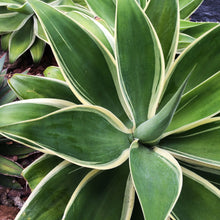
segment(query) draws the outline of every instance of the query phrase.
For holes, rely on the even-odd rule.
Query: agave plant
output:
[[[20,56],[28,50],[30,51],[32,58],[35,63],[39,62],[43,56],[45,45],[47,41],[46,37],[39,22],[33,12],[31,8],[27,4],[26,0],[2,0],[0,3],[0,27],[1,43],[3,50],[9,50],[9,61],[12,63],[16,61]],[[59,7],[64,6],[69,10],[76,10],[78,4],[86,5],[83,0],[79,1],[69,0],[42,0],[42,1],[54,6]],[[81,10],[86,10],[81,7]]]
[[[90,29],[85,25],[86,15],[76,16],[65,14],[40,1],[27,0],[40,21],[66,82],[54,79],[20,75],[13,76],[9,81],[11,87],[22,100],[12,104],[0,106],[0,134],[45,153],[46,154],[23,172],[29,181],[33,191],[15,220],[30,219],[64,220],[75,219],[105,219],[109,220],[122,219],[135,219],[164,220],[169,217],[173,219],[205,220],[209,219],[216,220],[220,218],[219,208],[220,202],[219,181],[220,155],[219,147],[220,79],[220,37],[220,25],[216,26],[195,41],[175,60],[179,33],[178,29],[180,20],[178,0],[166,0],[166,6],[177,15],[168,12],[166,20],[174,19],[168,27],[169,31],[160,39],[155,30],[163,27],[164,21],[160,20],[155,27],[145,12],[135,0],[117,0],[114,38],[112,43],[107,30],[102,26],[97,25]],[[152,10],[163,10],[159,0],[152,0]],[[167,41],[168,49],[163,49]]]

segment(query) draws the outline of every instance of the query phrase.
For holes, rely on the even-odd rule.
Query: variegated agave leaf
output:
[[[46,155],[24,171],[24,175],[29,179],[33,192],[16,218],[20,220],[29,218],[34,219],[64,220],[75,219],[92,219],[101,220],[130,219],[163,220],[169,217],[176,219],[212,219],[216,220],[220,218],[219,208],[220,190],[205,179],[205,173],[212,173],[210,180],[216,185],[220,167],[219,135],[220,91],[219,85],[220,57],[220,25],[215,26],[196,40],[175,60],[179,33],[178,29],[180,20],[178,1],[165,0],[175,15],[170,26],[171,33],[166,33],[164,41],[159,36],[160,24],[151,21],[136,0],[122,0],[112,1],[116,6],[114,38],[109,37],[106,27],[90,20],[87,15],[77,14],[65,14],[41,1],[27,0],[38,17],[58,63],[65,81],[47,78],[15,76],[8,83],[23,100],[12,104],[0,107],[0,132],[5,136],[52,156]],[[152,11],[163,9],[151,0]],[[165,42],[170,42],[169,48],[165,49]],[[43,169],[37,178],[38,169]],[[51,88],[48,92],[48,82]],[[51,167],[46,168],[47,162]],[[56,85],[60,92],[56,92]],[[199,171],[203,172],[199,177]],[[204,198],[202,203],[200,197]]]

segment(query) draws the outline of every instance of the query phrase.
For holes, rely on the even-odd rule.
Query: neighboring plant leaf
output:
[[[116,52],[120,78],[121,78],[123,88],[129,102],[137,126],[148,119],[148,118],[153,116],[155,111],[158,94],[161,89],[161,82],[164,72],[164,65],[163,56],[159,41],[157,39],[156,34],[149,20],[134,0],[122,0],[118,1],[117,10],[116,33]]]
[[[149,149],[142,145],[134,141],[131,147],[130,158],[130,165],[131,173],[136,191],[145,217],[145,219],[156,220],[162,219],[166,219],[169,215],[171,211],[177,200],[181,190],[182,184],[182,174],[181,169],[176,160],[168,153],[158,148],[153,149]]]
[[[7,51],[8,49],[9,42],[11,34],[4,34],[6,35],[1,35],[1,46],[2,50]]]
[[[22,27],[29,18],[31,16],[27,16],[27,15],[15,12],[10,12],[8,13],[4,13],[0,14],[0,33],[3,34],[9,32],[15,31]],[[25,33],[26,34],[24,31],[23,34]]]
[[[38,38],[36,38],[34,43],[31,47],[30,50],[32,58],[34,63],[36,63],[40,62],[41,59],[43,55],[46,44],[46,43]]]
[[[0,159],[0,173],[5,175],[12,176],[20,177],[21,176],[22,168],[19,164],[7,158],[1,156]]]
[[[62,162],[62,159],[56,156],[48,155],[49,154],[45,154],[36,160],[30,165],[22,171],[22,174],[27,181],[32,191],[33,191],[43,178],[54,168],[60,163]]]
[[[95,0],[97,1],[91,0],[86,0],[87,3],[90,9],[92,9],[96,15],[103,19],[104,19],[113,29],[115,25],[115,1],[113,0],[104,0],[106,1],[100,0]]]
[[[36,14],[40,17],[40,20],[46,31],[51,46],[61,70],[65,76],[65,78],[71,89],[79,100],[84,104],[93,104],[102,106],[110,110],[120,118],[124,120],[128,120],[123,110],[116,91],[116,87],[113,80],[117,76],[112,76],[109,67],[109,65],[113,66],[115,72],[115,64],[111,56],[107,53],[106,48],[102,47],[96,39],[91,37],[89,33],[71,19],[55,9],[39,1],[35,1],[29,0],[29,2],[34,9]],[[76,41],[80,41],[80,43],[76,43]]]
[[[9,134],[15,135],[26,140],[29,140],[40,145],[44,149],[48,149],[55,154],[71,162],[92,168],[107,169],[115,167],[124,162],[128,157],[129,145],[128,134],[125,133],[130,131],[112,114],[105,109],[95,106],[79,106],[70,107],[47,115],[41,118],[25,122],[2,127],[0,127],[0,131]],[[39,135],[32,135],[37,132]],[[48,128],[46,133],[44,128]],[[81,137],[86,135],[86,139]],[[48,138],[48,136],[53,137],[55,138]]]
[[[74,95],[65,82],[59,80],[43,77],[34,76],[18,74],[14,74],[12,78],[9,80],[9,84],[16,94],[20,99],[44,98],[53,98],[65,100],[75,103],[80,104],[78,100]]]
[[[14,220],[24,220],[31,219],[46,220],[44,219],[51,220],[60,220],[62,216],[64,210],[71,196],[71,195],[82,179],[89,171],[89,169],[79,167],[75,165],[65,162],[63,162],[57,166],[49,173],[45,176],[32,193]]]
[[[173,62],[175,56],[177,44],[178,43],[179,25],[179,15],[178,0],[150,0],[149,3],[145,12],[149,18],[153,25],[156,31],[160,41],[163,51],[166,67],[168,70],[170,66]]]
[[[5,187],[13,189],[17,189],[21,190],[22,188],[22,186],[16,181],[14,177],[2,175],[0,175],[0,185]]]
[[[29,19],[24,26],[17,31],[12,33],[9,43],[9,61],[12,63],[14,63],[17,59],[20,56],[26,51],[28,50],[33,43],[35,38],[33,28],[33,21],[30,19]]]
[[[29,148],[26,147],[15,143],[11,144],[10,145],[10,140],[7,139],[3,142],[0,141],[0,154],[1,154],[7,157],[8,156],[16,156],[19,158],[17,159],[24,158],[26,156],[27,156],[35,152],[33,149]]]
[[[215,220],[219,220],[220,216],[219,208],[220,204],[220,191],[206,180],[202,178],[194,173],[184,168],[183,169],[183,186],[181,194],[178,201],[174,208],[174,212],[178,217],[179,219],[196,220],[205,220],[210,219]]]
[[[43,73],[44,75],[45,76],[49,78],[56,79],[60,80],[65,81],[65,80],[59,67],[55,66],[50,66],[46,68]]]
[[[179,0],[180,8],[180,13],[181,19],[187,19],[200,5],[203,1],[204,0]]]
[[[128,178],[129,172],[128,165],[127,163],[117,168],[102,172],[96,171],[91,171],[81,182],[76,190],[73,194],[65,211],[64,215],[62,219],[65,220],[79,219],[84,220],[92,219],[99,220],[113,220],[120,219],[125,195],[126,183]]]
[[[168,150],[173,153],[175,157],[183,161],[189,162],[193,164],[203,165],[208,167],[212,167],[216,169],[220,169],[220,150],[219,146],[220,140],[220,118],[214,122],[208,123],[203,125],[183,133],[178,134],[164,138],[160,143],[160,147],[162,147]]]

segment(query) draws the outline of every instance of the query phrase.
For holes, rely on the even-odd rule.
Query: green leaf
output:
[[[196,39],[186,34],[182,33],[179,34],[178,50],[179,53],[183,52],[183,50],[191,44],[191,43]]]
[[[6,35],[2,35],[1,38],[1,46],[2,50],[6,51],[7,50],[8,50],[9,45],[9,41],[11,34],[4,34]]]
[[[102,172],[95,170],[90,172],[81,182],[73,194],[69,202],[65,211],[62,219],[65,220],[79,219],[84,220],[92,219],[97,220],[112,220],[121,219],[122,210],[123,204],[125,201],[125,194],[126,184],[128,177],[129,171],[127,163],[117,168]],[[134,189],[133,191],[133,197],[134,195]]]
[[[166,131],[170,133],[174,133],[176,128],[180,131],[184,130],[192,128],[193,124],[197,123],[220,112],[220,71],[202,83],[198,86],[183,96],[176,112],[170,125]]]
[[[193,22],[184,20],[180,20],[180,30],[181,32],[191,36],[192,37],[197,38],[199,37],[206,32],[210,30],[216,26],[218,25],[218,23],[210,22]]]
[[[9,84],[11,88],[12,88],[19,98],[23,99],[42,98],[53,98],[65,100],[75,103],[79,104],[80,103],[69,88],[67,84],[64,82],[59,80],[43,77],[34,76],[18,74],[14,74],[12,78],[10,79],[9,80]]]
[[[220,118],[216,118],[215,122],[212,122],[205,124],[193,129],[182,133],[167,137],[160,142],[160,146],[170,151],[174,156],[180,160],[192,163],[193,164],[203,165],[217,169],[220,169],[220,150],[219,146],[220,138]]]
[[[28,50],[33,43],[35,38],[35,37],[33,29],[33,23],[32,19],[29,19],[22,28],[12,33],[10,38],[9,45],[9,61],[12,63],[16,61],[18,57],[20,57],[24,52]]]
[[[73,20],[77,22],[81,25],[88,31],[93,34],[102,42],[112,55],[114,55],[114,51],[113,53],[114,47],[114,39],[113,37],[107,29],[94,18],[92,18],[82,13],[76,12],[77,11],[73,11],[66,14],[71,17]]]
[[[8,176],[2,175],[0,175],[0,185],[8,188],[14,189],[18,189],[20,190],[24,188],[15,180],[15,177]]]
[[[55,66],[50,66],[46,68],[43,73],[45,77],[52,78],[52,79],[56,79],[60,80],[65,81],[65,80],[59,67]]]
[[[114,28],[115,24],[115,1],[113,0],[104,0],[106,1],[100,0],[95,0],[97,1],[91,0],[86,0],[87,3],[90,9],[98,16],[103,19],[113,28]]]
[[[73,192],[82,179],[89,171],[88,169],[78,167],[78,166],[65,162],[63,162],[56,167],[49,173],[47,175],[38,185],[29,197],[15,219],[18,220],[36,219],[41,220],[60,220],[63,214],[63,212]]]
[[[177,162],[170,154],[165,151],[158,148],[149,149],[135,141],[131,146],[130,159],[130,166],[132,177],[134,184],[145,218],[145,219],[156,220],[163,220],[167,218],[176,202],[180,193],[182,185],[182,174],[181,169]]]
[[[31,47],[30,50],[32,58],[34,63],[36,63],[40,62],[40,61],[42,57],[44,52],[45,46],[46,45],[45,42],[37,38],[34,43]]]
[[[180,163],[181,165],[195,173],[204,178],[214,185],[220,189],[220,170],[215,169],[203,166],[196,165],[180,161]]]
[[[114,83],[116,76],[111,74],[110,68],[113,68],[113,71],[116,71],[115,62],[106,48],[93,36],[72,20],[72,19],[53,8],[39,1],[28,0],[33,8],[45,30],[49,41],[57,61],[65,78],[71,89],[79,100],[84,104],[90,104],[99,105],[110,110],[120,118],[124,120],[128,120],[120,103],[116,89],[116,85]],[[80,40],[80,44],[76,42]]]
[[[163,108],[160,112],[150,119],[146,121],[138,126],[134,133],[134,137],[139,139],[143,143],[153,144],[153,145],[159,141],[162,135],[166,129],[169,125],[177,108],[187,83],[187,79],[172,98],[170,100]]]
[[[6,6],[12,4],[18,4],[22,3],[20,4],[24,3],[24,0],[5,0],[1,2],[0,1],[0,6]]]
[[[0,33],[6,33],[18,30],[18,29],[22,28],[22,27],[30,17],[31,16],[27,16],[27,15],[15,12],[7,12],[9,13],[4,13],[0,14]]]
[[[179,0],[180,10],[180,15],[182,19],[185,19],[189,17],[200,5],[203,1],[204,0]]]
[[[32,191],[33,191],[43,178],[54,168],[60,163],[62,162],[62,159],[56,156],[48,155],[49,154],[45,154],[39,158],[33,162],[33,163],[23,170],[22,174],[27,181]]]
[[[31,99],[29,100],[25,100],[11,103],[6,105],[0,106],[0,127],[5,126],[11,125],[25,120],[29,120],[44,116],[45,115],[62,108],[72,105],[72,103],[63,100],[45,99]]]
[[[145,12],[149,18],[152,23],[152,24],[156,31],[160,41],[163,51],[166,67],[168,70],[174,59],[176,51],[178,41],[179,27],[179,15],[178,0],[163,0],[165,1],[157,0],[150,0],[149,3]]]
[[[168,83],[162,102],[160,108],[172,97],[182,84],[186,78],[190,75],[185,91],[185,93],[189,91],[201,83],[206,80],[220,70],[220,52],[219,54],[220,46],[220,42],[219,38],[220,34],[220,25],[218,25],[192,43],[178,58],[173,66],[167,75],[166,83]]]
[[[184,168],[183,169],[183,186],[181,194],[174,208],[174,212],[180,219],[195,220],[205,220],[210,219],[215,220],[219,220],[220,216],[219,208],[220,204],[220,191],[206,180],[202,178],[194,173]]]
[[[21,176],[22,168],[19,164],[9,159],[2,156],[0,156],[0,173],[5,175],[14,176],[19,176],[17,177]]]
[[[130,107],[135,119],[137,126],[154,115],[158,99],[158,93],[160,93],[161,87],[161,82],[164,72],[164,64],[162,52],[159,41],[157,39],[156,34],[149,20],[134,0],[119,0],[117,7],[116,36],[117,61],[118,63],[120,79],[125,94],[127,94],[127,100],[129,100]]]
[[[0,131],[6,133],[11,134],[25,140],[31,141],[38,145],[42,148],[48,150],[52,153],[61,157],[73,163],[93,168],[107,169],[115,167],[124,162],[128,157],[129,145],[128,134],[130,131],[110,112],[98,106],[81,106],[79,105],[65,108],[59,111],[46,115],[43,117],[33,120],[25,121],[9,126],[0,127]],[[0,119],[1,117],[1,111],[0,113]]]

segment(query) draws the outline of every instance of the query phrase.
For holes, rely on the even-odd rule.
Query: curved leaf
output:
[[[188,125],[190,130],[192,124],[212,116],[220,112],[220,71],[207,80],[183,96],[176,112],[171,123],[166,131],[170,133],[175,133],[175,129],[178,129],[178,131],[181,131],[181,126],[185,126],[184,130],[186,130]]]
[[[163,220],[167,218],[176,202],[180,193],[182,185],[182,174],[181,169],[176,160],[167,152],[157,148],[153,149],[149,149],[140,144],[136,141],[131,145],[130,160],[130,165],[131,173],[135,187],[139,200],[141,204],[145,219],[156,220]]]
[[[1,106],[0,107],[0,127],[15,124],[25,120],[35,119],[36,118],[41,117],[52,112],[65,107],[72,105],[72,103],[66,101],[53,99],[33,99],[31,100],[26,100],[15,102]]]
[[[102,172],[96,171],[91,171],[81,182],[73,194],[65,211],[64,215],[62,219],[65,220],[79,219],[84,220],[92,219],[97,220],[111,220],[120,219],[125,195],[126,184],[128,177],[129,169],[128,169],[127,163],[118,168]]]
[[[114,51],[113,53],[114,47],[114,39],[113,37],[107,29],[101,24],[93,18],[90,17],[81,13],[80,13],[73,11],[66,14],[71,17],[74,20],[79,23],[79,24],[84,26],[86,30],[87,30],[93,34],[102,42],[112,55],[114,55]]]
[[[193,129],[173,136],[167,137],[160,142],[160,146],[170,151],[177,158],[181,160],[189,162],[193,164],[204,165],[210,167],[217,168],[215,169],[220,169],[220,150],[219,146],[220,138],[220,118],[214,122],[206,124]]]
[[[59,156],[71,162],[92,168],[107,169],[115,167],[124,162],[128,157],[129,145],[128,134],[129,130],[112,114],[108,111],[102,108],[95,106],[78,106],[69,107],[34,120],[25,121],[9,126],[0,127],[0,131],[17,136],[22,139],[31,141],[43,148],[50,151],[54,154]]]
[[[218,220],[220,217],[219,207],[220,205],[220,191],[206,180],[202,178],[194,173],[184,168],[183,169],[183,186],[181,194],[178,201],[174,208],[174,212],[180,219],[195,220],[208,220],[206,219]]]
[[[2,156],[0,156],[0,173],[5,175],[14,176],[21,176],[22,168],[19,164],[9,159]]]
[[[73,192],[82,179],[89,171],[89,169],[81,168],[75,165],[68,163],[64,161],[53,169],[38,185],[29,197],[15,219],[16,220],[38,219],[39,220],[60,220],[63,214],[65,208]]]
[[[41,59],[43,55],[46,44],[41,40],[37,38],[34,43],[31,47],[30,50],[32,58],[34,63],[36,63],[40,62]]]
[[[81,26],[74,22],[71,18],[42,2],[38,1],[28,0],[38,17],[46,33],[51,46],[65,79],[76,96],[83,104],[93,104],[102,106],[110,110],[120,118],[124,120],[128,120],[119,100],[114,82],[116,76],[112,76],[109,68],[116,69],[114,61],[111,55],[99,41]],[[80,40],[80,43],[76,42]]]
[[[31,16],[27,16],[27,15],[15,12],[10,12],[8,13],[4,13],[0,14],[0,33],[6,33],[18,30],[19,29],[23,26],[30,17]]]
[[[59,80],[43,77],[34,76],[18,74],[14,74],[12,78],[8,81],[11,88],[12,88],[19,98],[23,99],[44,98],[53,98],[70,101],[71,102],[79,104],[80,103],[69,88],[67,84],[64,82]]]
[[[185,19],[189,17],[200,5],[203,1],[204,0],[179,0],[180,8],[180,15],[182,19]]]
[[[220,70],[220,52],[219,54],[220,46],[220,42],[219,38],[220,34],[220,24],[219,26],[215,27],[198,39],[187,48],[178,58],[168,74],[167,75],[167,81],[168,85],[165,92],[160,108],[171,98],[182,84],[186,78],[190,75],[185,91],[185,93],[189,91],[201,83],[206,80]]]
[[[43,73],[44,75],[45,76],[49,78],[56,79],[60,80],[65,81],[65,80],[61,72],[59,67],[55,66],[50,66],[46,68]]]
[[[145,12],[149,18],[153,25],[156,31],[160,41],[163,51],[166,67],[166,69],[169,69],[169,67],[172,63],[174,59],[176,51],[178,41],[179,27],[179,15],[178,0],[150,0],[149,3]]]
[[[101,18],[105,20],[113,29],[115,25],[115,1],[113,0],[104,0],[106,1],[100,0],[95,0],[97,1],[91,0],[86,0],[87,3],[90,9],[97,15]]]
[[[138,125],[154,115],[157,104],[158,94],[161,90],[161,82],[164,72],[164,65],[162,51],[155,32],[149,20],[138,5],[135,0],[119,0],[117,6],[116,36],[116,55],[119,69],[118,70],[125,95],[126,94],[129,102],[131,110],[133,113],[136,124]]]
[[[56,156],[48,155],[49,154],[45,154],[39,158],[32,163],[26,168],[22,171],[22,174],[27,181],[32,191],[33,191],[43,178],[54,168],[60,163],[62,162],[62,159]]]
[[[180,23],[180,30],[181,32],[191,36],[192,37],[197,38],[199,37],[206,32],[210,30],[216,26],[218,25],[218,23],[210,22],[194,22],[183,20],[181,20]]]
[[[182,93],[183,93],[187,83],[187,79],[181,86],[176,93],[170,100],[163,108],[160,112],[150,119],[138,126],[134,133],[134,137],[138,138],[143,143],[147,143],[153,145],[159,141],[162,135],[170,123],[177,108],[181,98]]]
[[[9,45],[9,60],[11,63],[15,62],[17,58],[23,54],[26,50],[28,50],[33,43],[35,39],[35,37],[33,29],[33,23],[32,19],[29,19],[22,28],[12,33],[10,38]]]

